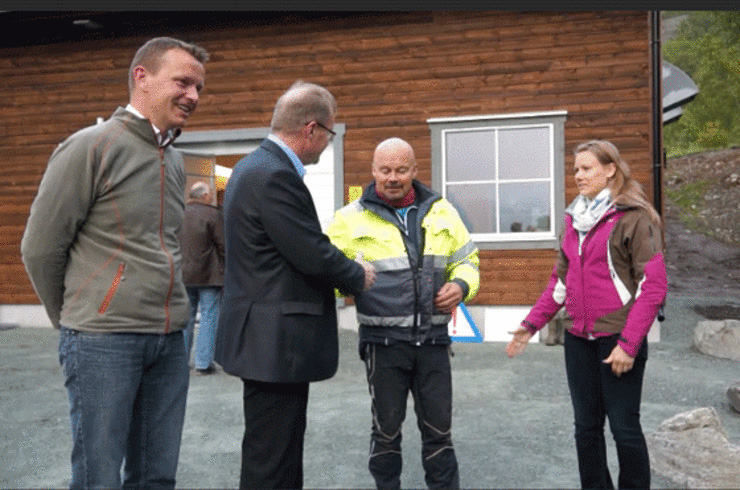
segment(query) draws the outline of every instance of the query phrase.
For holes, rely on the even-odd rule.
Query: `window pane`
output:
[[[495,132],[491,130],[476,130],[478,131],[447,132],[445,137],[446,159],[446,182],[478,180],[491,180],[495,178]]]
[[[448,185],[446,198],[456,207],[465,225],[471,233],[492,233],[496,232],[495,218],[496,192],[495,185],[491,184],[464,184],[460,185]]]
[[[499,131],[499,149],[500,153],[499,164],[499,178],[503,180],[513,179],[550,178],[550,156],[549,129],[544,127],[504,129]]]
[[[548,182],[534,182],[530,183],[521,183],[503,184],[499,185],[501,214],[501,232],[545,232],[550,231],[550,187]]]

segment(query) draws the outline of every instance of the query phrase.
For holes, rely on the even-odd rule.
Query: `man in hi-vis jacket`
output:
[[[474,297],[479,287],[478,252],[456,210],[448,201],[415,179],[417,167],[412,147],[401,138],[389,138],[375,148],[372,166],[373,183],[368,186],[360,199],[337,211],[327,233],[332,241],[350,258],[359,256],[377,268],[376,282],[372,288],[355,295],[360,342],[360,355],[366,365],[373,416],[369,468],[379,488],[400,488],[401,461],[401,426],[405,416],[408,393],[412,393],[419,428],[422,436],[422,458],[426,482],[430,488],[459,488],[458,468],[451,438],[451,379],[447,325],[457,305]]]

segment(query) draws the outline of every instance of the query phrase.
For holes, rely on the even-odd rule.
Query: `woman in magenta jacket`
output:
[[[580,194],[565,210],[565,224],[558,258],[547,287],[505,348],[510,358],[522,353],[530,339],[565,305],[568,316],[564,349],[567,378],[575,417],[575,437],[582,488],[614,488],[607,464],[603,424],[607,416],[616,443],[619,465],[618,488],[650,488],[650,468],[647,448],[639,420],[642,382],[647,356],[647,334],[666,295],[667,285],[663,248],[661,220],[637,181],[631,178],[629,167],[612,143],[602,140],[593,140],[578,146],[575,151],[575,181]]]

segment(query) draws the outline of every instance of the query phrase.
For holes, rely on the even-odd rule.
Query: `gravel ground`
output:
[[[503,343],[488,342],[481,344],[455,344],[452,363],[454,392],[453,435],[460,466],[462,486],[466,488],[574,488],[579,486],[572,430],[572,414],[564,371],[561,346],[530,345],[524,354],[512,360],[505,356]],[[71,445],[67,399],[56,354],[57,332],[47,328],[19,328],[0,332],[0,459],[0,488],[56,488],[69,486],[69,453]],[[690,346],[693,328],[702,317],[692,309],[695,304],[725,303],[729,298],[675,295],[668,304],[659,343],[651,344],[643,394],[642,421],[646,434],[655,430],[662,421],[678,413],[706,406],[715,406],[728,437],[736,445],[740,444],[740,415],[730,409],[725,393],[729,383],[740,378],[736,362],[704,356]],[[374,484],[366,468],[370,425],[369,399],[362,366],[356,354],[357,333],[340,329],[340,368],[335,378],[311,385],[304,461],[306,488],[370,488]],[[241,436],[243,429],[240,380],[220,372],[210,376],[192,376],[177,481],[180,488],[235,488],[238,483]],[[419,456],[420,444],[411,402],[404,428],[404,488],[419,488],[425,486]],[[676,488],[668,476],[653,473],[652,488]],[[615,447],[609,435],[606,446],[614,478],[617,474]]]

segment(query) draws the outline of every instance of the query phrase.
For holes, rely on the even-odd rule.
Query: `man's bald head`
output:
[[[374,152],[373,161],[374,162],[379,158],[387,158],[388,155],[396,155],[407,160],[416,164],[415,155],[413,149],[409,143],[402,139],[397,137],[392,137],[383,141],[377,145]]]
[[[417,173],[417,166],[414,151],[410,144],[400,138],[393,137],[385,140],[376,146],[373,158],[372,169],[372,174],[375,180],[376,191],[380,193],[387,201],[394,202],[400,201],[408,194],[412,187],[412,183]]]

